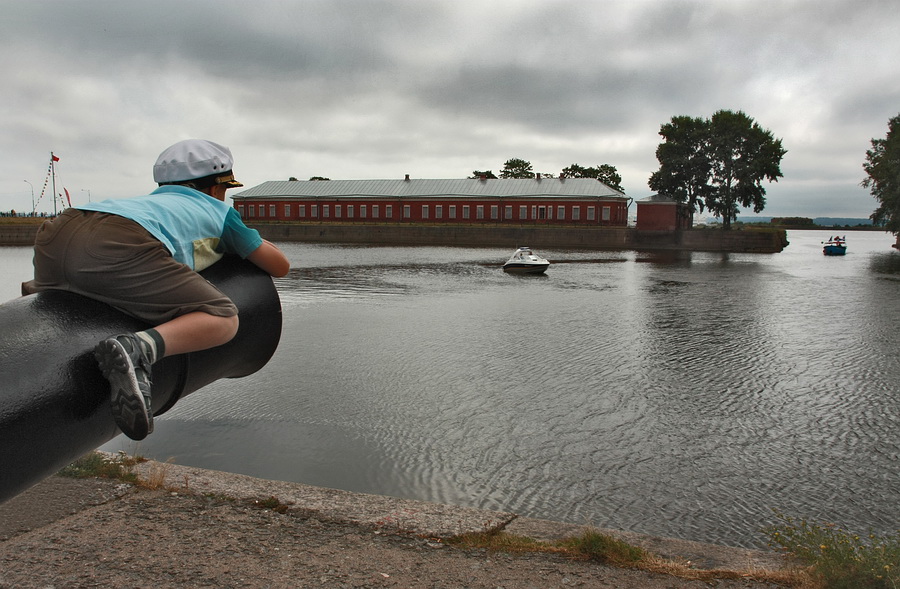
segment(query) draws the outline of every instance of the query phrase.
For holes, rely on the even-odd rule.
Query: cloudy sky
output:
[[[41,199],[51,151],[59,157],[58,188],[66,187],[74,203],[140,194],[152,190],[151,167],[160,151],[175,141],[196,136],[223,143],[235,153],[235,174],[248,187],[270,180],[324,176],[334,179],[401,178],[464,178],[476,170],[499,171],[510,157],[531,161],[535,171],[557,174],[569,164],[617,166],[627,194],[637,200],[651,194],[646,180],[657,167],[658,128],[676,115],[708,117],[720,109],[742,110],[784,142],[783,179],[767,186],[766,216],[869,216],[877,203],[859,184],[870,139],[884,137],[889,119],[900,114],[900,21],[895,0],[751,0],[392,0],[244,1],[0,0],[0,61],[3,83],[0,113],[0,210],[30,210],[33,185],[39,211],[53,211],[49,188]]]

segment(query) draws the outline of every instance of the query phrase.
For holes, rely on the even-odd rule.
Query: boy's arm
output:
[[[263,240],[263,243],[246,258],[272,276],[279,277],[285,276],[288,272],[290,268],[290,262],[282,252],[270,242]]]

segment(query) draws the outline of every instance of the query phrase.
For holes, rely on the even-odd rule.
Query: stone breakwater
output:
[[[329,223],[314,224],[258,223],[253,225],[267,240],[321,243],[356,243],[394,245],[435,245],[465,247],[497,247],[514,248],[524,244],[542,248],[601,249],[666,251],[697,251],[743,253],[778,253],[788,245],[786,230],[744,230],[724,231],[716,229],[702,229],[678,231],[640,231],[634,228],[616,227],[551,227],[480,225],[475,226],[404,224],[373,224],[369,225]]]
[[[0,246],[28,246],[33,245],[36,234],[41,223],[34,223],[12,224],[0,223]]]
[[[387,225],[329,224],[260,224],[251,225],[266,239],[273,241],[321,243],[357,243],[391,245],[435,245],[465,247],[469,246],[514,248],[524,244],[545,248],[612,249],[655,251],[694,251],[744,253],[779,253],[788,245],[786,230],[770,230],[765,231],[702,229],[679,231],[640,231],[634,228],[578,227],[458,226],[443,226],[400,224]],[[40,223],[29,224],[0,224],[0,246],[32,246]]]

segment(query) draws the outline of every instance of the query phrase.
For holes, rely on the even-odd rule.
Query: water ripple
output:
[[[537,280],[506,275],[498,267],[508,252],[489,249],[398,248],[382,250],[293,246],[292,255],[315,261],[276,281],[285,310],[282,343],[268,367],[248,378],[218,382],[180,401],[142,445],[142,454],[267,477],[360,491],[514,511],[519,514],[743,546],[759,546],[773,507],[813,520],[837,522],[856,530],[892,531],[900,526],[895,506],[900,499],[898,428],[900,424],[900,364],[896,360],[900,318],[897,252],[866,256],[861,235],[852,256],[836,263],[821,256],[816,234],[791,236],[792,250],[776,256],[702,254],[662,256],[635,253],[543,252],[554,262],[546,277]]]

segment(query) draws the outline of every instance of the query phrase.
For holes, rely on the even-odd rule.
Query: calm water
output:
[[[282,344],[269,365],[250,378],[220,381],[184,399],[157,422],[155,433],[139,445],[121,436],[103,447],[196,466],[343,489],[511,511],[525,515],[740,546],[763,546],[765,539],[758,529],[772,521],[772,508],[813,520],[835,522],[854,530],[888,532],[900,528],[900,360],[900,253],[891,249],[891,234],[850,232],[848,254],[842,258],[821,255],[825,232],[789,232],[790,247],[775,255],[665,254],[556,251],[533,246],[554,263],[545,277],[515,277],[498,269],[510,252],[504,249],[355,247],[282,243],[295,269],[277,282],[285,312]],[[4,301],[17,295],[17,282],[30,276],[28,248],[0,248]]]

